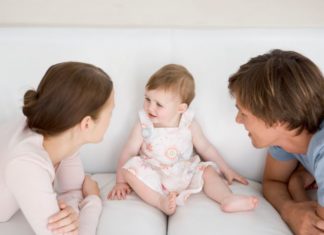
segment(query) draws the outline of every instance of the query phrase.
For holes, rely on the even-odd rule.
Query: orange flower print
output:
[[[172,160],[176,160],[178,156],[178,152],[177,148],[173,147],[169,148],[168,148],[165,154],[168,159]]]
[[[203,171],[205,170],[206,166],[204,165],[200,165],[202,166],[198,166],[198,170]]]
[[[147,151],[152,152],[153,149],[152,144],[148,143],[146,143],[146,147]]]
[[[163,191],[167,191],[167,189],[161,182],[161,187]]]

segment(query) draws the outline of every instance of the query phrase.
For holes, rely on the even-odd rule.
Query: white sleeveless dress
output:
[[[203,186],[203,172],[206,167],[210,165],[217,168],[215,163],[211,162],[201,162],[200,157],[194,153],[191,131],[190,126],[194,115],[191,110],[187,110],[182,116],[178,127],[174,128],[154,128],[153,124],[147,115],[145,111],[141,110],[139,116],[142,127],[143,142],[140,151],[139,156],[135,156],[129,159],[123,167],[133,174],[153,190],[167,196],[171,192],[177,192],[178,194],[176,201],[178,205],[183,205],[187,199],[191,194],[200,192]]]

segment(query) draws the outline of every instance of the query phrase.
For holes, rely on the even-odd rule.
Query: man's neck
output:
[[[309,133],[308,131],[304,130],[298,135],[296,135],[296,130],[291,130],[293,131],[287,131],[286,135],[283,136],[278,142],[279,142],[278,146],[279,146],[289,153],[300,154],[306,154],[308,149],[309,144],[313,134]]]

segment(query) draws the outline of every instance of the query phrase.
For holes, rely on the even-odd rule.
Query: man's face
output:
[[[271,146],[276,145],[280,136],[280,130],[277,128],[281,126],[276,124],[270,127],[270,126],[265,123],[265,122],[254,115],[249,111],[241,106],[237,99],[236,106],[238,110],[236,117],[236,122],[240,124],[243,124],[245,128],[248,132],[248,136],[249,136],[254,147],[259,148],[263,148]]]

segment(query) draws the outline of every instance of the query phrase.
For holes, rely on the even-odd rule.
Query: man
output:
[[[244,126],[254,146],[258,148],[269,147],[264,173],[263,186],[264,197],[277,209],[281,216],[295,234],[324,234],[324,98],[324,79],[318,67],[310,60],[301,54],[291,51],[274,50],[269,53],[252,58],[245,64],[240,67],[238,71],[229,78],[229,91],[235,97],[238,110],[236,121]],[[318,186],[318,202],[307,200],[294,200],[293,198],[304,198],[300,195],[296,195],[292,198],[288,188],[290,178],[298,166],[299,161],[314,177]],[[295,190],[291,193],[301,194],[300,190]]]

